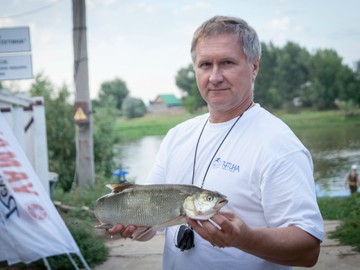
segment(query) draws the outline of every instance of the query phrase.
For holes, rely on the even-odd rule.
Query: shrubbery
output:
[[[330,234],[330,237],[333,238],[339,239],[341,243],[355,247],[356,251],[360,252],[360,222],[359,224],[360,216],[360,193],[357,193],[349,197],[343,198],[321,198],[318,200],[321,211],[324,219],[328,219],[332,220],[337,219],[343,221],[341,225],[335,231]]]

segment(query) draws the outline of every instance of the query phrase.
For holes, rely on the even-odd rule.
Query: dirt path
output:
[[[127,240],[117,238],[109,239],[107,245],[110,249],[110,255],[108,260],[103,264],[93,269],[96,270],[123,270],[128,269],[137,270],[144,269],[161,270],[162,252],[164,241],[164,237],[162,234],[158,234],[151,240],[147,242],[138,242],[127,239]],[[360,270],[360,253],[353,252],[351,247],[342,245],[338,241],[330,239],[327,236],[321,246],[321,252],[318,263],[314,267],[310,268],[295,267],[294,270],[308,269],[319,270]],[[339,225],[339,221],[325,221],[325,230],[327,233],[334,230]]]
[[[323,270],[360,270],[360,253],[354,252],[350,246],[346,246],[341,244],[336,240],[327,238],[327,234],[331,231],[334,231],[340,223],[339,221],[325,221],[325,228],[326,234],[325,239],[321,246],[321,250],[320,255],[318,262],[314,267],[310,268],[295,267],[294,270],[306,269]]]

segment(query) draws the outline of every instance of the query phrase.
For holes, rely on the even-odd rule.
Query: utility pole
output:
[[[77,125],[76,132],[76,150],[77,154],[76,161],[76,171],[77,183],[80,189],[84,189],[85,187],[94,185],[95,181],[94,172],[94,164],[93,141],[92,127],[91,106],[89,91],[88,65],[87,48],[86,25],[86,15],[85,0],[72,0],[73,16],[73,34],[74,56],[74,78],[76,90],[76,100],[74,106],[74,121]]]

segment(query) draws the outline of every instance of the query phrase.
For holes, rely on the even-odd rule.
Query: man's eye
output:
[[[207,68],[211,66],[211,63],[207,62],[203,62],[205,63],[201,63],[199,66],[202,68]]]
[[[234,63],[231,61],[224,61],[223,64],[226,65],[231,65]]]

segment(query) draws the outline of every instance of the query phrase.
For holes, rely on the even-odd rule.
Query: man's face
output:
[[[194,65],[197,83],[201,95],[208,104],[209,110],[222,113],[228,113],[235,112],[242,109],[252,101],[253,97],[252,84],[256,77],[258,70],[258,61],[249,64],[241,46],[237,40],[233,35],[223,34],[209,37],[199,40],[195,50],[195,54]]]

